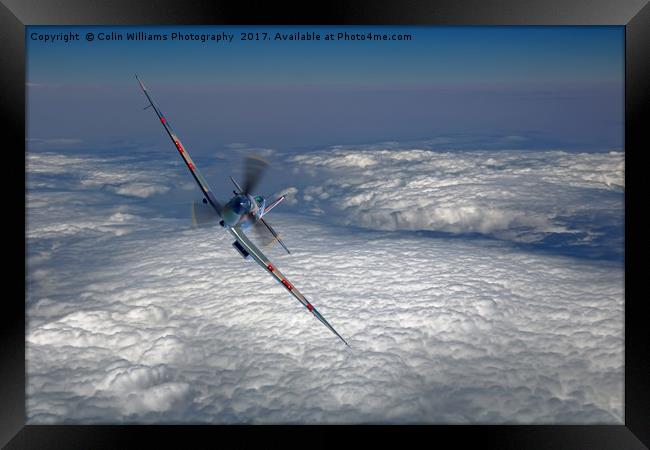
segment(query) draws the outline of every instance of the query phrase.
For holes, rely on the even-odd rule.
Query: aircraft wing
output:
[[[206,199],[220,216],[222,206],[218,201],[214,195],[208,184],[197,168],[186,149],[172,129],[169,122],[155,103],[142,82],[136,75],[139,84],[157,115],[162,125],[176,147],[180,155],[190,171],[193,177],[199,186],[203,194]]]
[[[304,296],[300,292],[277,268],[248,238],[243,232],[239,226],[228,228],[231,233],[254,260],[279,282],[304,306],[322,323],[349,347],[349,345]]]

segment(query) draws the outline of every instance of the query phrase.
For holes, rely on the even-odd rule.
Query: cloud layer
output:
[[[316,184],[304,186],[296,198],[309,206],[312,212],[336,218],[339,223],[372,229],[446,232],[456,234],[475,233],[529,244],[560,236],[564,244],[588,245],[605,234],[611,235],[609,228],[616,227],[622,230],[624,177],[624,158],[621,152],[580,154],[557,151],[495,151],[439,152],[424,150],[365,150],[336,149],[290,157],[289,161],[295,164],[294,172],[310,174]]]
[[[184,169],[177,164],[152,162],[135,155],[108,158],[50,153],[29,154],[28,165],[27,423],[623,423],[623,267],[609,260],[585,259],[522,248],[515,243],[556,233],[597,232],[602,226],[581,220],[586,211],[615,216],[622,193],[621,154],[509,153],[449,153],[379,150],[361,152],[335,151],[288,156],[299,172],[320,178],[322,189],[310,180],[285,186],[291,198],[268,217],[292,250],[290,257],[272,249],[268,254],[354,348],[350,351],[255,264],[244,260],[231,248],[229,235],[217,229],[190,229],[189,203],[196,198],[184,186]],[[163,205],[176,195],[187,199],[187,217],[172,214]],[[468,232],[500,239],[462,238]],[[420,231],[445,232],[429,236]]]

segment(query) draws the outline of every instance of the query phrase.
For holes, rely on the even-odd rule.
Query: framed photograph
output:
[[[644,303],[630,288],[639,267],[639,196],[634,174],[647,140],[640,117],[648,104],[647,56],[650,9],[644,1],[596,4],[496,2],[358,3],[304,10],[163,1],[152,4],[5,1],[2,7],[3,100],[11,146],[6,146],[9,210],[23,211],[11,222],[25,240],[11,239],[7,262],[24,257],[25,265],[9,280],[19,293],[8,297],[2,348],[2,444],[10,448],[107,448],[140,446],[142,442],[178,445],[188,439],[268,441],[271,435],[329,439],[332,432],[358,433],[400,442],[409,435],[498,448],[646,448],[650,440]]]

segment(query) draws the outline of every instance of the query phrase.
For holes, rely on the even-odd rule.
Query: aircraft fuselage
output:
[[[242,194],[237,194],[222,207],[221,215],[223,222],[223,226],[228,227],[232,227],[238,225],[244,229],[248,228],[261,218],[264,213],[265,199],[260,196],[255,197]]]

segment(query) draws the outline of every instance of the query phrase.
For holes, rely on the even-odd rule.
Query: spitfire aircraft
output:
[[[211,207],[211,213],[219,222],[220,226],[230,232],[235,239],[232,245],[244,259],[252,259],[277,281],[283,285],[291,295],[295,298],[322,323],[349,347],[350,346],[305,297],[253,243],[243,231],[252,228],[257,234],[268,233],[272,236],[273,242],[277,241],[290,254],[287,247],[276,232],[264,218],[268,213],[285,198],[282,196],[268,204],[263,196],[254,196],[253,191],[261,175],[268,163],[259,157],[248,157],[245,161],[245,179],[242,188],[234,178],[230,177],[236,188],[233,192],[234,196],[225,204],[219,202],[191,158],[188,152],[172,129],[167,119],[156,104],[140,79],[136,76],[137,81],[150,103],[145,109],[152,107],[169,137],[201,190],[203,197],[203,203]]]

